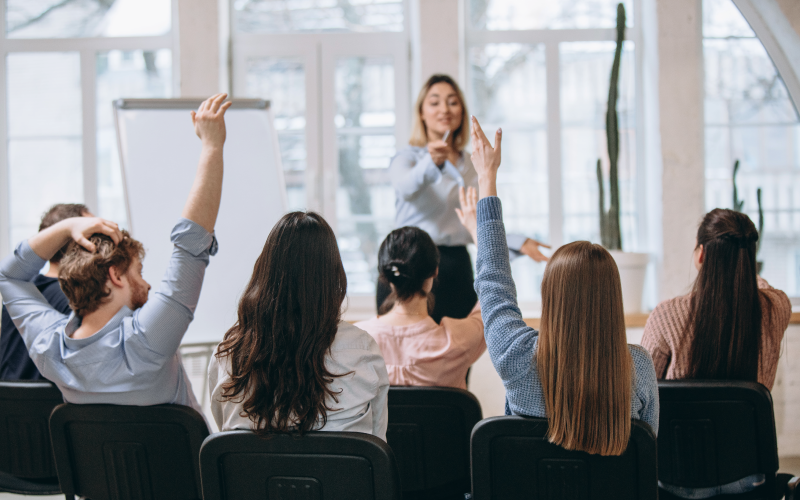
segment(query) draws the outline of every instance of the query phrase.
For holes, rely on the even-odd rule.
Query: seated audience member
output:
[[[132,405],[181,404],[200,410],[182,366],[178,350],[181,340],[193,317],[209,256],[216,253],[217,247],[213,232],[220,201],[223,171],[222,151],[225,138],[224,113],[231,103],[224,103],[225,93],[206,100],[192,116],[196,132],[202,141],[202,153],[195,180],[180,219],[172,231],[173,253],[160,288],[148,302],[149,285],[142,277],[143,246],[114,223],[97,218],[69,218],[57,223],[18,245],[15,254],[0,262],[0,294],[29,351],[31,358],[42,375],[56,384],[67,402],[80,404],[101,403]],[[68,316],[54,309],[31,281],[47,260],[51,258],[71,239],[77,243],[71,244],[61,262],[59,280],[74,312]]]
[[[564,245],[553,254],[545,270],[541,288],[542,308],[540,333],[526,325],[519,310],[508,257],[501,203],[497,196],[496,179],[501,157],[501,130],[496,131],[496,148],[491,147],[477,121],[473,118],[472,140],[474,149],[472,160],[478,173],[481,199],[478,204],[478,248],[476,288],[483,312],[486,342],[492,361],[506,388],[506,413],[549,418],[549,441],[566,448],[604,455],[621,455],[628,445],[632,418],[643,420],[657,433],[659,412],[658,392],[654,370],[649,354],[641,346],[627,345],[619,272],[611,255],[599,245],[581,241]]]
[[[757,230],[747,215],[727,209],[716,209],[706,214],[698,229],[693,261],[699,272],[691,293],[662,302],[651,314],[645,326],[642,344],[652,355],[657,377],[661,379],[720,379],[757,381],[771,390],[775,380],[781,344],[791,316],[791,304],[785,292],[772,288],[764,279],[757,276],[756,255]],[[756,474],[725,485],[700,489],[682,488],[660,483],[663,488],[678,496],[699,499],[722,494],[735,494],[750,491],[764,482],[764,474]]]
[[[2,326],[0,330],[0,380],[40,380],[44,379],[29,356],[27,347],[7,311],[3,306],[2,311]],[[68,300],[62,291],[58,283],[58,275],[60,267],[60,262],[69,244],[63,247],[50,259],[48,271],[44,274],[37,274],[31,281],[52,307],[59,312],[66,315],[71,313]],[[39,228],[39,232],[62,220],[73,217],[93,217],[86,206],[82,204],[55,204],[42,217]]]
[[[379,252],[379,279],[390,286],[391,292],[382,305],[376,318],[355,324],[375,338],[384,356],[392,385],[413,386],[442,386],[466,389],[466,375],[469,368],[485,350],[480,304],[476,305],[465,319],[443,318],[438,325],[430,315],[435,297],[430,293],[438,271],[439,253],[436,245],[426,232],[416,227],[404,227],[392,231],[382,243]]]
[[[259,434],[320,431],[350,431],[371,434],[385,440],[388,422],[387,405],[389,382],[385,364],[378,345],[366,332],[341,320],[341,307],[346,295],[347,281],[334,233],[325,220],[316,213],[293,212],[283,216],[271,231],[255,264],[253,274],[240,299],[237,322],[226,332],[209,364],[209,386],[212,414],[221,432],[236,429],[253,430]]]
[[[698,273],[691,293],[662,302],[654,310],[647,321],[641,344],[650,350],[658,379],[725,379],[758,381],[771,390],[775,379],[781,342],[791,316],[791,303],[785,293],[770,286],[756,271],[756,244],[759,234],[748,215],[726,209],[716,209],[706,214],[698,229],[693,261]]]

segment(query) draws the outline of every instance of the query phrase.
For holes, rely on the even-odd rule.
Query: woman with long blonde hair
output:
[[[619,271],[611,255],[600,245],[579,241],[562,246],[551,257],[544,274],[541,291],[542,311],[540,332],[526,326],[519,310],[506,247],[501,203],[497,197],[496,180],[501,154],[501,130],[497,130],[495,148],[491,147],[477,121],[473,118],[473,162],[479,177],[480,197],[478,204],[478,256],[476,288],[483,312],[486,342],[492,361],[506,388],[506,413],[549,418],[549,441],[568,449],[604,455],[620,455],[627,449],[632,417],[644,421],[657,433],[659,410],[657,383],[651,357],[641,346],[627,345]]]
[[[416,226],[429,234],[438,248],[441,260],[438,277],[430,295],[437,297],[431,316],[437,324],[445,316],[458,319],[465,318],[472,310],[477,300],[473,287],[472,265],[466,246],[472,239],[457,217],[456,210],[459,206],[459,188],[477,187],[478,177],[468,155],[463,153],[469,139],[469,118],[463,94],[457,83],[448,75],[434,74],[422,86],[414,108],[414,123],[409,145],[398,152],[391,162],[389,170],[396,197],[395,227]],[[508,246],[517,254],[525,254],[539,262],[547,259],[539,250],[540,243],[521,235],[508,235]],[[379,281],[376,297],[379,310],[392,291],[385,282]]]

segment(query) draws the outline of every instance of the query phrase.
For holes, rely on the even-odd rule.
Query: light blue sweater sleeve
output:
[[[538,337],[538,331],[526,325],[517,303],[516,291],[511,272],[507,242],[502,217],[502,208],[499,198],[491,197],[479,200],[477,217],[478,221],[478,243],[477,272],[475,286],[481,305],[485,328],[485,334],[488,351],[495,368],[505,384],[512,382],[530,371],[535,339]]]

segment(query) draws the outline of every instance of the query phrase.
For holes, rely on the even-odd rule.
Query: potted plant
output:
[[[733,189],[733,210],[737,212],[743,212],[744,200],[739,199],[736,179],[740,165],[740,161],[738,159],[734,162],[732,179]],[[763,233],[764,218],[761,197],[762,191],[760,187],[756,190],[758,213],[758,239],[756,249],[756,257],[758,255],[762,241]],[[760,275],[763,268],[763,261],[757,261],[756,264],[757,273]]]
[[[610,164],[609,173],[609,207],[606,211],[603,177],[601,160],[597,159],[597,177],[599,188],[600,231],[602,245],[609,250],[616,262],[620,275],[625,314],[642,313],[642,299],[649,254],[622,251],[620,224],[620,204],[618,170],[619,148],[619,134],[617,109],[619,69],[625,33],[626,17],[623,3],[617,5],[616,50],[611,72],[606,120],[607,145]]]

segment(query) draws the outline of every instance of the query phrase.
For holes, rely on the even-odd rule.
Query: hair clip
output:
[[[391,268],[391,272],[392,270],[394,276],[400,276],[401,273],[397,267],[398,266],[392,266]]]

